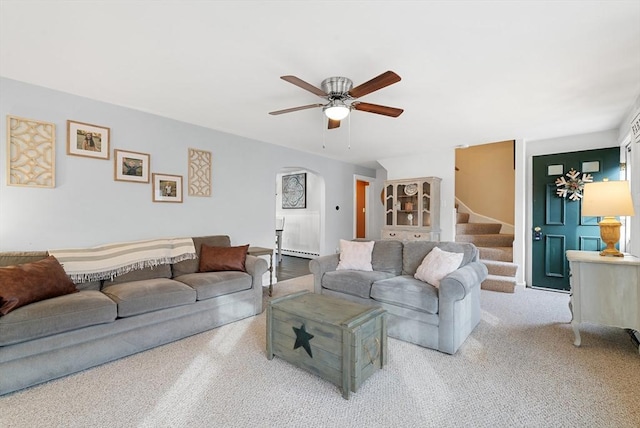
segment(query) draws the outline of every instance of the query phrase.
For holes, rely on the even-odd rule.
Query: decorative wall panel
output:
[[[546,196],[545,213],[545,225],[565,225],[565,211],[566,199],[559,197],[555,194],[555,184],[547,184],[545,198]]]
[[[566,268],[567,264],[565,255],[566,249],[565,235],[553,235],[547,234],[545,237],[545,276],[564,278],[566,274]]]
[[[297,174],[286,175],[282,177],[282,209],[306,209],[306,173],[299,173]]]
[[[55,124],[51,123],[12,116],[7,116],[7,184],[15,186],[26,186],[51,188],[55,187]]]
[[[188,186],[188,195],[193,196],[210,197],[212,192],[212,180],[211,176],[212,166],[212,156],[211,152],[189,148],[189,163]]]
[[[602,242],[599,236],[579,236],[579,250],[584,251],[599,251],[603,250],[601,242]]]

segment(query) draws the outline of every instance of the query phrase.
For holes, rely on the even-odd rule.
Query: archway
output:
[[[324,249],[325,205],[325,180],[320,174],[307,168],[299,167],[284,167],[276,175],[276,193],[275,216],[277,223],[281,218],[285,224],[282,231],[281,246],[282,254],[311,259],[322,254]],[[277,254],[274,260],[278,261]]]

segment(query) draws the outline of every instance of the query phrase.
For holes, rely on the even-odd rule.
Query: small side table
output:
[[[580,346],[581,342],[579,327],[581,323],[586,322],[640,331],[640,258],[630,255],[622,257],[611,257],[601,256],[595,251],[587,251],[567,250],[566,255],[570,265],[571,275],[570,281],[572,294],[570,299],[572,314],[572,325],[575,337],[574,346]]]
[[[282,254],[281,250],[282,246],[282,239],[283,229],[276,229],[276,234],[277,254],[277,262],[279,265],[282,261]]]
[[[273,249],[262,247],[249,247],[247,254],[254,256],[269,255],[269,273],[270,277],[269,282],[269,296],[272,296],[273,284]]]

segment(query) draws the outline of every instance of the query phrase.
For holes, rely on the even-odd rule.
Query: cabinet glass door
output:
[[[418,208],[419,196],[419,188],[418,183],[409,183],[405,184],[397,184],[396,208],[396,226],[419,226],[419,220],[418,216],[419,212]]]
[[[385,193],[386,197],[385,202],[385,208],[386,226],[394,226],[394,205],[395,207],[394,198],[394,194],[395,194],[393,185],[387,185]]]
[[[422,227],[427,227],[431,226],[431,187],[429,182],[423,182],[421,192],[422,190],[422,218],[421,222]]]

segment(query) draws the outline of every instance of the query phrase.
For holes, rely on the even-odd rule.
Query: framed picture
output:
[[[149,183],[150,154],[133,152],[115,149],[114,152],[114,163],[115,167],[114,174],[114,180],[119,181],[124,181],[144,183]]]
[[[298,174],[286,175],[282,177],[282,209],[302,209],[306,208],[306,173],[300,173]]]
[[[7,115],[7,185],[14,186],[25,186],[49,188],[55,188],[55,124],[47,122]]]
[[[174,202],[181,203],[183,202],[182,187],[182,176],[154,173],[152,174],[153,190],[153,202]]]
[[[188,195],[193,196],[210,197],[212,190],[212,181],[211,177],[212,165],[212,152],[189,148],[188,151],[189,162],[188,169],[189,173],[188,178]]]
[[[67,123],[67,154],[71,155],[89,157],[108,160],[110,156],[109,144],[110,138],[110,129],[105,127],[68,120]]]

